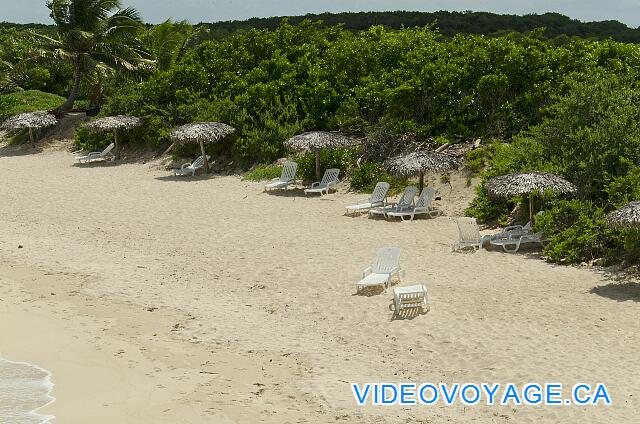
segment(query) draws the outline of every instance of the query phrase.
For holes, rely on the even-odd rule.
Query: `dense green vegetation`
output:
[[[42,92],[37,90],[26,90],[8,94],[0,95],[0,121],[19,113],[40,110],[48,110],[56,108],[64,101],[63,97],[54,94]]]
[[[109,62],[89,51],[81,53],[86,61],[79,84],[77,67],[33,53],[42,49],[29,29],[0,26],[1,64],[6,71],[0,81],[3,90],[19,92],[0,97],[0,117],[18,110],[20,96],[26,97],[36,89],[66,96],[76,88],[78,97],[102,106],[101,115],[130,114],[143,118],[146,124],[128,139],[159,146],[169,146],[168,133],[175,126],[194,121],[222,121],[238,130],[221,144],[208,146],[210,155],[226,154],[249,168],[248,180],[279,176],[279,168],[267,164],[284,155],[283,140],[304,130],[339,130],[365,140],[363,148],[322,151],[321,165],[345,170],[354,189],[371,190],[377,181],[386,180],[398,191],[404,183],[384,174],[380,163],[392,152],[404,149],[411,140],[439,144],[483,138],[483,147],[467,153],[467,170],[485,179],[513,171],[551,171],[562,175],[579,186],[576,197],[569,199],[539,192],[539,206],[546,211],[535,224],[551,239],[544,253],[550,261],[570,263],[602,258],[635,260],[640,254],[637,232],[610,230],[603,224],[606,213],[640,196],[640,86],[640,47],[607,39],[635,40],[636,31],[614,22],[585,24],[554,14],[521,17],[441,12],[434,14],[400,12],[388,14],[341,14],[324,16],[326,23],[295,19],[282,22],[276,19],[194,26],[184,22],[167,21],[157,26],[131,26],[125,33],[127,46],[138,52],[134,62],[148,64],[145,75],[130,61],[129,71],[96,72]],[[505,223],[515,216],[527,216],[525,199],[490,200],[481,184],[468,214],[487,222]],[[93,134],[80,127],[75,138],[79,146],[94,148],[107,142],[109,135]],[[298,176],[309,179],[314,175],[314,156],[300,156]],[[47,37],[61,41],[61,20],[57,32],[43,27]],[[197,147],[183,146],[173,152],[195,156]],[[37,105],[48,109],[59,96]],[[153,64],[143,61],[143,53],[154,59]],[[438,26],[423,26],[437,18]],[[548,29],[525,32],[543,25]],[[330,26],[337,20],[347,25]]]
[[[304,20],[321,21],[327,26],[343,25],[345,29],[353,31],[363,31],[372,26],[381,25],[391,29],[423,27],[435,23],[443,36],[452,37],[459,33],[486,35],[499,35],[509,32],[529,32],[539,28],[545,28],[545,36],[549,38],[559,37],[563,39],[570,37],[590,38],[603,40],[608,38],[624,42],[640,42],[640,29],[630,28],[617,21],[582,22],[557,13],[531,14],[522,16],[498,14],[483,12],[452,12],[446,11],[426,12],[396,11],[394,12],[356,12],[309,14],[304,16],[257,18],[241,21],[231,21],[203,24],[219,38],[239,30],[264,29],[274,30],[285,21],[294,25],[300,23]]]

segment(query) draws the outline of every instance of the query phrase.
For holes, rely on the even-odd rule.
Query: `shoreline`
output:
[[[44,404],[41,405],[29,410],[25,410],[24,415],[37,417],[40,420],[38,424],[48,424],[52,421],[56,417],[52,415],[45,415],[41,414],[41,410],[52,404],[56,400],[54,396],[52,396],[52,391],[55,385],[52,381],[52,376],[51,372],[35,364],[29,363],[27,362],[15,361],[11,359],[0,357],[0,364],[5,363],[13,365],[23,366],[31,369],[35,369],[45,374],[45,376],[40,383],[47,389],[43,396]],[[0,281],[2,281],[1,276]]]

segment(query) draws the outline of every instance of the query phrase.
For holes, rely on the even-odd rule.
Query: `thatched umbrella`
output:
[[[529,194],[530,221],[534,223],[534,205],[533,192],[538,191],[542,192],[549,190],[562,194],[572,194],[577,191],[576,186],[563,178],[555,174],[539,172],[534,172],[530,173],[517,173],[504,175],[492,178],[485,183],[485,187],[490,195],[496,197],[508,197]]]
[[[133,116],[117,115],[97,119],[86,124],[86,127],[90,130],[96,132],[114,132],[114,138],[116,154],[116,159],[120,159],[120,150],[118,142],[118,131],[123,130],[130,130],[143,124],[143,121],[139,118]]]
[[[608,226],[616,228],[625,228],[640,227],[640,201],[633,201],[628,204],[610,213],[606,218],[606,222]]]
[[[170,137],[174,143],[185,144],[199,142],[204,163],[204,170],[205,174],[209,172],[209,166],[205,150],[204,143],[209,143],[218,141],[235,131],[235,128],[223,123],[213,122],[203,122],[199,123],[193,123],[184,125],[175,129],[171,132]]]
[[[383,167],[391,174],[401,178],[407,178],[417,176],[419,177],[419,191],[421,192],[424,186],[424,173],[431,172],[445,173],[457,168],[459,164],[457,159],[450,155],[433,151],[413,151],[396,156],[386,160]]]
[[[315,153],[316,177],[319,182],[321,177],[320,168],[320,150],[327,148],[331,148],[350,147],[356,145],[358,142],[337,132],[313,131],[315,132],[306,132],[292,137],[284,142],[284,146],[296,151],[309,151]]]
[[[10,130],[21,129],[27,128],[28,130],[31,143],[35,148],[35,141],[33,137],[33,129],[43,128],[52,126],[56,124],[57,120],[54,115],[51,114],[46,111],[37,111],[33,112],[28,112],[15,115],[7,119],[3,124],[3,128]]]

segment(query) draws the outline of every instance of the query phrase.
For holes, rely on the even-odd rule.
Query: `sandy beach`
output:
[[[473,191],[460,179],[439,187],[444,216],[410,223],[344,216],[344,206],[364,196],[340,190],[330,196],[305,198],[299,190],[276,195],[263,193],[263,184],[245,181],[238,176],[174,178],[157,162],[76,166],[65,144],[55,144],[38,153],[18,154],[4,148],[0,161],[0,357],[33,363],[52,372],[56,401],[42,411],[57,416],[53,423],[330,423],[337,422],[394,423],[633,423],[640,414],[640,336],[638,283],[618,280],[618,275],[583,267],[566,267],[547,264],[533,252],[511,255],[496,251],[452,253],[449,246],[458,238],[454,217],[460,216]],[[578,382],[605,383],[613,401],[612,407],[526,407],[476,406],[356,407],[349,383],[404,382],[559,382],[570,386]],[[381,246],[400,246],[406,276],[401,285],[423,283],[429,290],[431,311],[408,319],[393,319],[391,291],[370,296],[356,296],[355,284]]]

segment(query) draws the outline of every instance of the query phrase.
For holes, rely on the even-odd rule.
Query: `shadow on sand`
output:
[[[429,308],[423,310],[423,308],[419,307],[410,308],[406,308],[398,312],[395,309],[394,303],[391,303],[388,308],[394,312],[391,318],[391,321],[402,320],[412,320],[416,318],[429,312]]]
[[[274,190],[264,191],[264,193],[272,196],[279,197],[300,197],[302,198],[309,197],[304,193],[304,189],[300,188],[291,188],[293,189],[281,190]]]
[[[0,157],[14,157],[30,155],[42,153],[43,151],[42,147],[38,146],[34,147],[30,144],[20,144],[16,145],[8,144],[0,147]]]
[[[640,279],[637,273],[620,270],[601,270],[600,272],[609,283],[594,287],[590,291],[590,293],[621,302],[630,301],[640,302]]]

